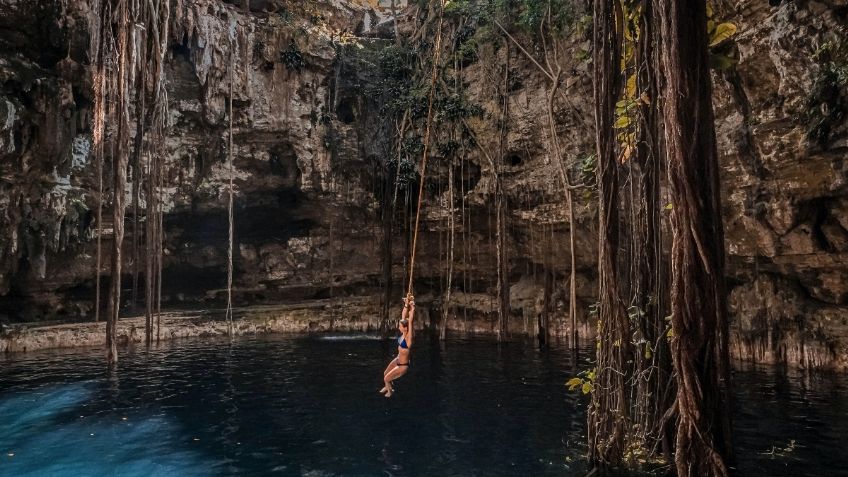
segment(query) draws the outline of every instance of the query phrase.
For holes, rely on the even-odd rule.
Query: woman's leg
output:
[[[390,388],[390,384],[386,380],[386,376],[392,371],[397,368],[398,358],[394,358],[388,365],[384,373],[384,387],[378,392],[383,393],[388,392]]]
[[[404,375],[408,370],[408,365],[398,365],[386,375],[384,379],[386,387],[389,388],[385,395],[390,398],[393,393],[393,390],[391,386],[392,381]]]
[[[398,359],[397,357],[390,361],[390,362],[384,372],[384,377],[397,366]]]

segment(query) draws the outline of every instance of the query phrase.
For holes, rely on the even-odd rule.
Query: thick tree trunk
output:
[[[638,215],[633,257],[637,265],[638,305],[642,313],[638,330],[645,343],[644,348],[635,354],[639,364],[637,371],[640,375],[637,406],[641,410],[640,431],[644,447],[654,451],[659,448],[670,463],[673,457],[674,428],[669,411],[674,405],[674,385],[669,345],[666,338],[667,324],[664,318],[668,315],[667,266],[668,260],[662,246],[661,186],[663,149],[660,126],[658,70],[658,50],[661,39],[658,35],[654,10],[654,0],[644,0],[639,22],[638,44],[636,50],[637,92],[647,95],[647,102],[641,102],[635,165],[639,169],[638,178],[630,178],[639,185]]]
[[[591,463],[617,466],[622,460],[626,449],[625,438],[628,431],[628,404],[625,386],[625,359],[630,341],[628,320],[618,289],[617,251],[619,246],[618,175],[613,124],[616,100],[620,87],[620,35],[616,29],[616,12],[613,3],[605,0],[596,0],[594,8],[594,89],[598,189],[600,198],[599,215],[599,319],[596,377],[588,419],[589,454]]]
[[[669,185],[672,208],[670,217],[673,240],[671,259],[672,268],[671,309],[673,333],[671,348],[678,384],[677,399],[678,421],[675,462],[679,476],[725,476],[730,474],[728,463],[732,456],[729,408],[729,363],[727,341],[728,326],[725,282],[724,238],[721,211],[718,165],[711,94],[711,76],[708,59],[708,40],[706,30],[706,3],[702,1],[658,0],[660,28],[662,39],[660,65],[664,83],[663,111]]]

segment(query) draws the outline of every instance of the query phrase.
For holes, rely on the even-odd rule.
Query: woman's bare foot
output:
[[[385,385],[379,392],[384,394],[385,393],[390,390],[388,385]]]
[[[390,388],[389,388],[385,395],[386,398],[390,398],[393,394],[394,390]]]

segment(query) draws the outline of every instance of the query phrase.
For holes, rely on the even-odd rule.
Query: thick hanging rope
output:
[[[423,152],[420,167],[420,182],[416,215],[410,259],[408,288],[407,289],[407,296],[412,295],[416,249],[419,229],[421,206],[423,201],[426,171],[427,162],[431,131],[433,108],[441,49],[441,42],[443,22],[444,0],[440,0],[439,22],[438,24],[434,58],[431,79],[431,85],[428,102],[428,109]]]

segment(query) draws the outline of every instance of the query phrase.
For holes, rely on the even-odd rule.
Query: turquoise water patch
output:
[[[0,475],[41,477],[88,476],[208,476],[208,468],[216,466],[214,462],[191,448],[191,436],[165,415],[153,416],[133,413],[123,416],[115,412],[105,412],[92,402],[96,395],[91,384],[71,384],[17,392],[0,400]],[[162,436],[185,435],[186,446],[177,446],[169,439],[163,440]]]

